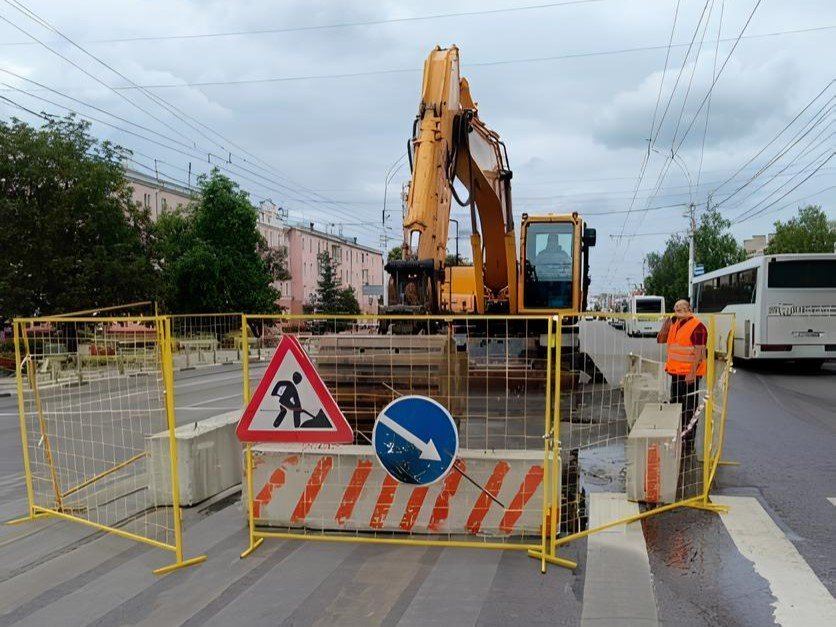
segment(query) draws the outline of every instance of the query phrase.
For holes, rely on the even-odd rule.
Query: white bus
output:
[[[744,359],[768,359],[797,360],[812,369],[818,368],[826,359],[836,359],[836,254],[779,254],[756,256],[746,261],[694,278],[694,304],[696,313],[734,313],[736,317],[734,336],[734,357]]]
[[[650,335],[656,336],[661,328],[662,318],[665,313],[665,300],[663,296],[643,295],[632,295],[629,300],[629,314],[659,314],[658,319],[649,319],[646,317],[638,318],[633,316],[626,319],[625,328],[627,335],[632,337]]]

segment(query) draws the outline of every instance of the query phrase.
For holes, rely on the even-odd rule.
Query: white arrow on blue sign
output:
[[[443,478],[451,469],[458,453],[459,441],[456,425],[450,413],[435,400],[421,396],[405,396],[395,400],[384,408],[375,422],[372,435],[372,442],[377,458],[388,474],[400,482],[415,485],[429,485]]]

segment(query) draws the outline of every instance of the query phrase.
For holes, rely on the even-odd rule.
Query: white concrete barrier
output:
[[[214,417],[180,426],[175,429],[177,449],[180,503],[185,506],[194,505],[240,483],[242,479],[241,446],[235,434],[235,428],[241,415],[241,411],[233,411]],[[172,500],[171,489],[170,457],[168,431],[149,436],[145,444],[148,454],[148,480],[154,505],[170,505]]]
[[[627,496],[628,500],[655,503],[675,503],[680,462],[681,440],[680,430],[681,404],[646,405],[630,433],[627,442],[627,474],[626,478]]]
[[[376,459],[370,446],[330,445],[259,444],[253,447],[254,463],[254,515],[262,525],[323,530],[378,531],[382,530],[434,534],[477,534],[481,536],[508,536],[524,534],[539,534],[543,491],[543,451],[504,451],[460,450],[458,459],[467,475],[497,498],[505,508],[496,503],[454,469],[442,480],[430,486],[418,487],[398,483],[385,472]]]

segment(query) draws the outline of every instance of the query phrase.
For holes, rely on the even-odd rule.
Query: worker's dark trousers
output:
[[[671,382],[670,403],[682,403],[681,423],[682,429],[685,429],[690,422],[698,405],[699,395],[699,377],[690,383],[686,383],[684,375],[671,375],[672,379]],[[696,424],[692,429],[683,436],[683,451],[687,454],[692,453],[696,435]]]

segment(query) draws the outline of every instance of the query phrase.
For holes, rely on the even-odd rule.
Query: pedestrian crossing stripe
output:
[[[353,443],[353,431],[316,370],[311,360],[295,336],[284,334],[238,424],[236,434],[240,441],[251,442],[338,443]]]

